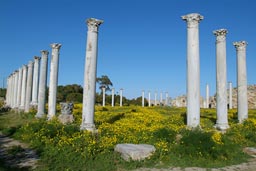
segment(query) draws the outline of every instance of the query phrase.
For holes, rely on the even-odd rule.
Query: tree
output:
[[[104,86],[106,89],[106,91],[110,91],[110,86],[114,86],[113,85],[111,81],[107,75],[103,75],[100,77],[96,78],[96,82],[99,84],[99,88],[101,91]]]

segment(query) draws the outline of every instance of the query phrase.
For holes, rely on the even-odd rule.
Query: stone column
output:
[[[124,105],[123,104],[122,102],[123,94],[123,89],[120,89],[120,106]]]
[[[39,74],[39,67],[40,59],[42,58],[35,56],[34,58],[34,62],[33,77],[33,81],[32,96],[32,100],[31,104],[33,105],[37,105],[38,101],[38,90]]]
[[[238,115],[238,119],[240,123],[244,121],[244,120],[248,118],[248,107],[247,88],[247,78],[246,59],[246,50],[247,42],[245,41],[240,41],[238,42],[234,42],[233,45],[235,46],[237,55],[237,95],[238,93],[237,98],[238,105],[237,103]]]
[[[142,90],[142,107],[146,106],[145,105],[145,92],[146,91]]]
[[[10,107],[13,108],[14,106],[14,83],[15,85],[14,73],[12,73],[10,79],[11,79],[10,81],[11,85],[10,83],[11,86],[10,97]]]
[[[204,17],[199,14],[195,13],[194,13],[183,16],[181,18],[187,22],[187,126],[192,128],[195,127],[200,126],[200,67],[199,46],[199,23],[203,18]]]
[[[149,90],[148,95],[148,105],[150,108],[151,104],[151,92]]]
[[[169,97],[168,92],[164,93],[166,94],[165,106],[168,106],[169,100],[168,101]]]
[[[115,90],[116,89],[112,88],[112,107],[114,107],[114,98]]]
[[[226,84],[227,80],[226,75],[226,38],[227,30],[225,29],[220,29],[213,32],[216,37],[216,103],[217,119],[215,127],[218,129],[223,130],[229,128],[228,122],[227,103],[227,88]]]
[[[23,76],[22,71],[23,73],[22,68],[23,67],[19,68],[18,83],[17,98],[17,108],[19,108],[21,103],[21,95],[22,81],[22,74]]]
[[[18,95],[18,70],[16,70],[14,74],[14,100],[13,98],[14,102],[14,106],[13,104],[14,108],[18,108],[18,106],[17,102],[18,98],[17,99]]]
[[[32,81],[33,77],[33,62],[31,61],[29,61],[28,66],[27,84],[26,85],[26,93],[25,104],[25,108],[24,112],[27,112],[25,113],[29,112],[30,108],[30,105],[32,93],[32,83],[33,79]]]
[[[229,82],[229,109],[232,109],[233,108],[232,99],[232,82]]]
[[[160,105],[163,105],[163,93],[161,91],[160,96]]]
[[[9,88],[10,82],[9,84],[10,77],[8,76],[7,80],[6,83],[7,81],[6,86],[6,105],[9,106],[9,92],[10,92]]]
[[[41,62],[40,71],[39,84],[38,97],[38,101],[37,112],[36,117],[39,118],[43,117],[43,116],[45,113],[45,109],[46,95],[47,77],[48,60],[48,56],[49,52],[45,50],[42,50],[41,53]]]
[[[102,105],[103,106],[105,106],[105,92],[106,88],[104,87],[102,87],[103,98]]]
[[[54,43],[50,45],[52,49],[52,53],[50,69],[50,78],[49,89],[48,106],[48,114],[47,116],[49,120],[53,118],[55,116],[56,112],[56,100],[57,92],[58,78],[58,74],[59,56],[59,51],[61,47],[61,44]]]
[[[83,103],[82,122],[80,128],[82,130],[86,130],[84,129],[91,131],[95,130],[94,118],[94,114],[95,108],[94,109],[95,104],[96,84],[97,59],[98,30],[99,26],[104,22],[102,20],[98,20],[93,18],[91,18],[87,20],[87,23],[88,28],[87,37],[86,59],[84,77],[84,84],[83,99]]]
[[[154,106],[157,106],[157,91],[155,91],[154,98]]]
[[[25,104],[26,94],[27,78],[27,65],[23,65],[22,70],[22,76],[23,74],[22,81],[21,94],[21,98],[20,109],[23,110],[25,109]]]
[[[209,108],[209,86],[210,85],[206,84],[206,104],[205,108]]]

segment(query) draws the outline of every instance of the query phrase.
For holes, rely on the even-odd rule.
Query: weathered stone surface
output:
[[[61,123],[65,124],[72,123],[74,120],[74,116],[72,115],[73,109],[73,105],[74,107],[73,103],[60,103],[61,107],[61,116],[60,114],[58,118]]]
[[[142,160],[152,155],[155,151],[156,150],[154,146],[146,144],[117,144],[115,148],[115,151],[121,153],[123,159],[127,161],[132,160]]]
[[[63,124],[73,123],[74,121],[74,116],[71,114],[66,115],[68,114],[62,114],[58,116],[59,121]]]

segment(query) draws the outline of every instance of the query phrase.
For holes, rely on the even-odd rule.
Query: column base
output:
[[[97,133],[97,129],[96,129],[94,124],[92,123],[82,123],[81,127],[80,125],[80,130],[87,130],[93,133]]]
[[[42,113],[37,113],[35,116],[35,118],[39,118],[37,119],[43,118],[44,114]]]
[[[224,131],[228,129],[229,128],[230,128],[228,124],[226,123],[218,123],[214,125],[214,129],[215,128],[219,130]]]

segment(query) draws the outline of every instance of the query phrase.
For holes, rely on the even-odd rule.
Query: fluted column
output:
[[[18,84],[17,97],[17,108],[19,108],[21,103],[21,96],[22,82],[22,74],[23,76],[22,71],[23,73],[22,68],[23,67],[19,68],[18,80]]]
[[[232,99],[233,99],[232,96],[232,88],[233,90],[232,86],[232,82],[229,82],[229,109],[232,109],[233,108]]]
[[[34,62],[33,77],[33,81],[32,96],[32,100],[31,104],[33,105],[37,105],[38,101],[38,90],[39,74],[39,67],[40,59],[42,58],[35,56],[34,58]]]
[[[227,30],[225,29],[220,29],[213,32],[216,37],[216,103],[217,119],[215,127],[218,129],[223,130],[229,128],[228,122],[227,103],[227,88],[226,84],[227,80],[226,73],[226,38]]]
[[[146,106],[145,105],[145,92],[146,91],[142,90],[142,107]]]
[[[59,56],[59,51],[61,47],[61,44],[54,43],[50,45],[52,49],[52,53],[50,69],[50,78],[49,89],[48,106],[48,114],[47,116],[49,120],[53,118],[56,114],[56,102],[57,92],[58,78],[58,74]]]
[[[123,106],[123,101],[122,103],[123,95],[123,89],[121,87],[120,92],[120,106]]]
[[[27,77],[27,65],[23,65],[22,70],[22,76],[23,74],[22,81],[21,94],[21,98],[20,109],[23,110],[25,109],[25,105],[26,93]]]
[[[200,126],[200,67],[199,46],[199,23],[203,18],[204,17],[199,14],[195,13],[194,13],[183,16],[181,18],[187,22],[187,126],[192,128],[195,127]]]
[[[43,116],[45,113],[45,109],[46,95],[47,77],[48,60],[48,56],[49,52],[45,50],[42,50],[41,53],[41,60],[40,73],[39,82],[38,99],[38,104],[36,117],[39,118],[43,117]]]
[[[238,105],[237,103],[238,115],[238,119],[240,123],[244,121],[244,120],[248,118],[248,107],[247,88],[247,78],[246,59],[246,50],[247,42],[245,41],[240,41],[238,42],[234,42],[233,45],[235,46],[237,55],[237,95],[238,93],[237,98]]]
[[[209,108],[209,85],[207,83],[206,88],[206,106],[204,107]]]
[[[87,20],[87,24],[88,28],[87,35],[86,56],[85,62],[84,81],[83,99],[83,103],[82,122],[80,128],[82,130],[86,130],[84,129],[91,131],[95,130],[94,117],[95,105],[96,83],[97,60],[98,42],[98,30],[99,26],[103,23],[103,21],[97,19],[91,18]]]
[[[114,100],[115,96],[114,98],[115,90],[116,89],[112,88],[112,107],[114,107]]]
[[[105,106],[105,92],[106,88],[104,87],[102,87],[102,91],[103,95],[102,93],[103,98],[102,102],[102,106]]]
[[[27,78],[26,91],[25,106],[25,110],[24,110],[26,113],[29,112],[30,108],[31,99],[32,93],[32,89],[33,73],[33,63],[31,60],[28,64],[28,73]]]

